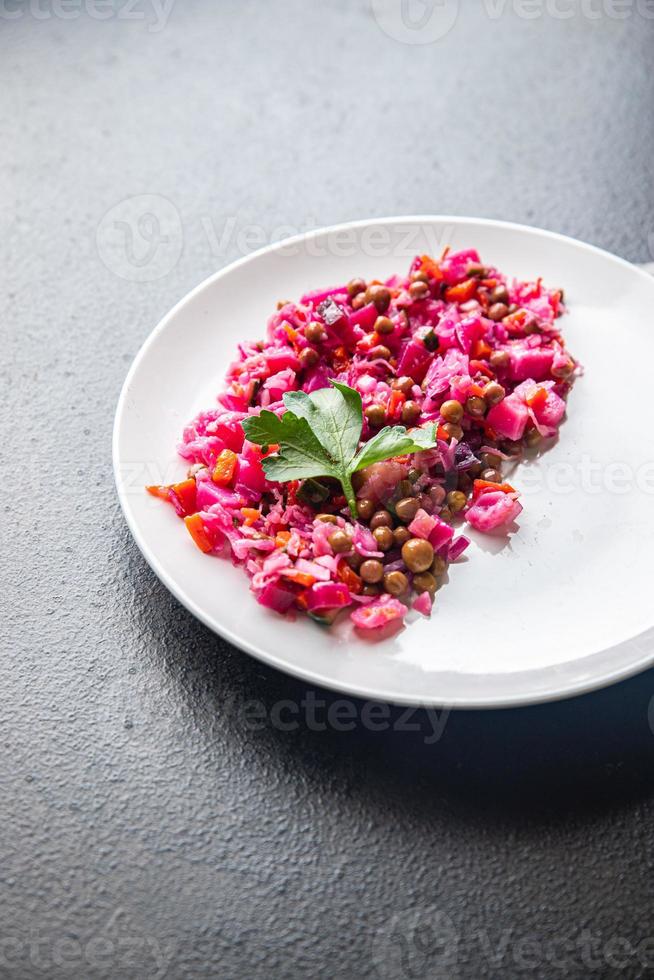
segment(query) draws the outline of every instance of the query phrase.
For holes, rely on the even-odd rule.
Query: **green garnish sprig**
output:
[[[310,394],[300,391],[288,392],[282,397],[286,410],[280,417],[267,409],[242,421],[246,437],[251,442],[261,446],[279,445],[278,451],[262,460],[267,479],[278,482],[323,477],[333,477],[340,482],[353,518],[357,518],[356,499],[352,485],[352,474],[375,463],[401,455],[428,450],[436,446],[435,427],[434,423],[409,431],[402,425],[385,426],[359,449],[363,422],[362,400],[358,391],[331,379],[330,387],[317,390]]]

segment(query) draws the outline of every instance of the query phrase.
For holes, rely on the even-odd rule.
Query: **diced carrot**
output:
[[[205,553],[210,553],[213,549],[213,544],[204,526],[201,516],[197,513],[184,518],[185,524],[194,542],[199,549]]]
[[[483,388],[473,382],[468,389],[468,395],[479,397],[483,397]]]
[[[475,500],[483,493],[488,490],[499,491],[506,493],[514,493],[515,491],[513,487],[507,483],[497,483],[485,480],[475,479],[473,485],[473,499]]]
[[[340,372],[346,369],[349,364],[349,359],[346,351],[344,347],[340,346],[333,351],[332,358],[332,365],[335,370]]]
[[[365,334],[357,343],[356,347],[358,351],[366,352],[383,343],[381,336],[374,330],[369,333]]]
[[[540,386],[538,386],[533,394],[530,395],[527,399],[528,405],[533,409],[542,408],[547,401],[548,393],[546,389]]]
[[[259,509],[246,507],[241,507],[241,514],[244,516],[245,520],[244,522],[245,526],[251,526],[261,517],[261,513]]]
[[[286,530],[282,530],[277,532],[275,536],[275,543],[276,547],[281,548],[285,547],[288,543],[291,537],[291,532]]]
[[[470,355],[472,359],[488,358],[493,350],[486,341],[480,338],[475,341],[471,348]]]
[[[502,322],[504,326],[508,329],[510,333],[522,333],[526,318],[527,318],[527,311],[523,309],[519,309],[514,313],[506,316]]]
[[[470,374],[482,373],[491,379],[495,377],[494,373],[484,361],[473,359],[469,361]],[[490,347],[489,352],[490,354]]]
[[[178,512],[181,511],[183,516],[187,516],[196,512],[197,508],[196,496],[197,490],[195,479],[190,478],[172,486],[171,491],[175,496],[180,506]]]
[[[477,289],[478,281],[474,278],[470,278],[448,288],[445,292],[445,299],[449,302],[466,302],[473,298]]]
[[[146,489],[152,495],[158,498],[173,504],[179,517],[185,517],[194,513],[197,509],[196,496],[196,481],[192,477],[177,484],[166,486],[147,486]]]
[[[403,392],[393,389],[390,395],[387,412],[390,419],[394,421],[398,419],[400,414],[401,408],[406,400],[406,397]]]
[[[442,280],[442,274],[439,266],[429,255],[422,255],[420,258],[421,263],[420,267],[420,271],[425,272],[431,277],[438,281]]]
[[[230,449],[224,449],[217,458],[212,475],[213,482],[222,486],[226,486],[231,483],[236,469],[237,459],[237,454]]]
[[[281,573],[282,576],[292,582],[304,588],[308,588],[314,584],[317,580],[313,575],[299,571],[294,568],[283,569]]]
[[[344,583],[353,594],[359,594],[363,587],[363,581],[359,575],[352,569],[349,566],[345,561],[341,561],[338,568],[337,575],[338,580]]]
[[[152,485],[146,487],[147,492],[159,499],[170,502],[170,486],[164,486]]]

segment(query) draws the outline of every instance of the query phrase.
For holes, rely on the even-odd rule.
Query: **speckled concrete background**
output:
[[[369,215],[430,211],[494,216],[537,224],[591,241],[635,261],[652,261],[654,144],[651,4],[529,4],[469,4],[441,39],[423,45],[457,8],[379,0],[376,18],[367,0],[178,0],[168,11],[148,0],[113,9],[88,1],[5,3],[0,4],[0,208],[3,458],[0,860],[0,975],[13,978],[329,978],[644,977],[654,975],[652,903],[654,740],[648,722],[653,673],[582,699],[526,711],[410,718],[411,732],[396,711],[382,732],[363,725],[359,702],[354,731],[321,730],[326,707],[300,707],[296,728],[281,702],[307,699],[304,686],[261,666],[211,635],[169,596],[142,560],[122,521],[111,475],[110,440],[114,408],[129,363],[155,323],[192,285],[248,249],[289,231]],[[141,223],[144,194],[166,199],[148,207],[160,224]],[[315,691],[332,709],[337,697]]]

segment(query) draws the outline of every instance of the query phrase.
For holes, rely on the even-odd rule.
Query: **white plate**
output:
[[[650,567],[654,542],[651,367],[654,362],[654,280],[628,263],[598,249],[552,233],[494,221],[448,217],[413,217],[360,222],[319,231],[266,248],[224,269],[196,288],[163,319],[143,346],[126,378],[114,424],[114,466],[120,498],[129,527],[150,566],[176,597],[201,621],[243,650],[304,680],[359,696],[409,704],[479,707],[531,703],[586,691],[632,674],[653,662],[654,639],[646,633],[654,622]],[[395,637],[373,645],[353,637],[346,626],[329,632],[301,616],[292,624],[260,607],[249,593],[247,576],[224,560],[208,558],[198,551],[171,509],[144,493],[143,485],[182,477],[186,468],[174,451],[183,426],[201,407],[211,407],[238,340],[260,337],[278,298],[296,298],[307,289],[340,283],[356,275],[380,278],[406,269],[414,253],[439,253],[447,243],[454,249],[477,247],[483,259],[520,278],[542,277],[549,286],[563,286],[570,312],[561,322],[570,348],[586,367],[569,400],[569,415],[557,444],[537,461],[521,464],[511,481],[524,493],[519,529],[507,542],[475,534],[467,559],[453,565],[429,621],[419,617]]]

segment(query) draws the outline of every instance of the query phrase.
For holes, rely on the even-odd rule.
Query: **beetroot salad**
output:
[[[179,453],[190,464],[187,479],[172,486],[147,487],[148,491],[172,504],[197,547],[207,554],[227,556],[246,570],[256,601],[279,614],[299,609],[326,625],[345,609],[358,629],[374,630],[394,620],[399,626],[410,607],[427,616],[446,567],[463,553],[469,542],[456,528],[465,522],[478,531],[507,533],[522,510],[517,491],[502,476],[503,465],[555,435],[565,413],[565,397],[580,368],[566,350],[557,322],[563,311],[562,290],[510,279],[481,260],[476,250],[415,258],[406,277],[397,275],[385,281],[354,279],[343,285],[308,292],[297,302],[281,302],[269,320],[265,340],[240,344],[215,407],[202,412],[184,431]]]

